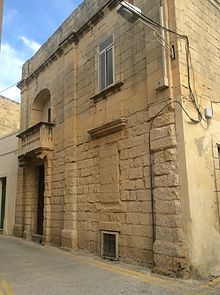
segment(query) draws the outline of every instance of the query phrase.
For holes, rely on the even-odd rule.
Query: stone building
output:
[[[0,137],[19,129],[20,119],[20,104],[3,96],[0,96]]]
[[[81,249],[107,257],[154,268],[157,272],[184,277],[194,274],[204,276],[210,273],[214,267],[220,263],[219,209],[220,185],[219,165],[220,123],[220,103],[219,22],[220,4],[218,0],[141,0],[129,1],[142,10],[132,14],[133,6],[126,9],[117,9],[118,1],[108,0],[85,0],[29,61],[24,64],[22,78],[19,84],[22,96],[21,111],[21,132],[19,136],[19,163],[18,186],[14,234],[29,239],[42,239],[44,243],[60,246],[67,249]],[[171,30],[161,29],[158,23]]]

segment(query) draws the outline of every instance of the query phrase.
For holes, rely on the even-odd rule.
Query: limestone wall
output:
[[[186,65],[185,38],[178,38],[172,34],[167,36],[175,50],[175,59],[166,56],[166,63],[168,70],[169,87],[162,90],[156,90],[156,83],[163,78],[162,49],[160,44],[156,42],[152,29],[138,22],[131,24],[124,20],[118,15],[114,6],[105,6],[109,1],[96,1],[96,7],[91,0],[86,0],[64,23],[32,59],[26,63],[23,69],[21,120],[21,131],[25,130],[31,126],[31,111],[34,100],[43,89],[49,90],[51,101],[52,121],[55,125],[53,135],[54,151],[39,159],[33,157],[19,172],[19,187],[17,197],[16,232],[29,238],[34,231],[36,220],[36,195],[34,178],[35,168],[41,163],[45,164],[46,179],[44,236],[46,242],[66,248],[81,249],[100,254],[101,248],[101,230],[119,232],[119,257],[124,261],[153,266],[158,272],[185,277],[189,276],[191,267],[201,273],[208,270],[207,264],[213,262],[214,256],[210,256],[201,263],[201,258],[209,247],[210,254],[218,243],[216,224],[218,217],[218,200],[216,192],[220,190],[217,178],[218,165],[213,159],[213,155],[217,158],[216,145],[214,155],[210,154],[212,148],[204,152],[204,147],[218,128],[218,116],[210,126],[190,124],[176,101],[183,104],[193,118],[197,115],[189,97]],[[191,76],[193,89],[201,107],[211,102],[207,97],[214,97],[217,101],[219,92],[218,77],[219,73],[217,36],[218,26],[216,0],[210,1],[200,0],[192,2],[163,1],[167,27],[189,36],[192,61]],[[98,84],[98,45],[114,33],[115,85],[100,94]],[[148,0],[144,1],[138,0],[134,2],[147,15],[159,22],[159,1]],[[211,226],[213,229],[211,243],[201,247],[200,230],[204,238]],[[77,38],[61,43],[74,28]],[[86,23],[98,9],[102,10],[86,26]],[[208,16],[204,16],[204,5],[208,5]],[[210,19],[215,20],[213,27],[208,27]],[[199,224],[205,213],[207,222]],[[195,23],[202,19],[202,28]],[[208,40],[209,47],[205,45],[204,38]],[[212,56],[207,63],[206,58],[209,54]],[[59,47],[59,51],[48,59]],[[203,166],[199,169],[198,161]],[[217,115],[217,104],[214,108]]]
[[[2,96],[0,96],[0,137],[15,130],[19,129],[20,113],[20,107],[19,103],[16,102]]]
[[[22,131],[31,126],[31,108],[35,98],[42,89],[49,89],[51,97],[52,115],[52,120],[55,124],[54,131],[54,150],[50,162],[50,171],[47,175],[47,184],[51,187],[46,191],[45,212],[45,230],[47,242],[69,248],[78,248],[100,254],[100,244],[101,230],[107,230],[120,232],[119,245],[119,255],[122,260],[147,265],[153,265],[152,210],[150,192],[149,165],[149,119],[147,110],[149,101],[157,98],[148,96],[150,92],[155,94],[155,84],[146,84],[146,77],[148,73],[150,82],[153,74],[158,79],[162,74],[160,45],[155,42],[146,42],[154,36],[149,29],[138,23],[134,25],[130,24],[118,16],[115,9],[106,8],[103,12],[105,17],[82,37],[77,45],[73,44],[66,47],[61,55],[29,82],[26,88],[22,88],[22,106],[21,127]],[[98,57],[97,52],[99,44],[113,33],[114,34],[115,50],[115,83],[122,83],[120,90],[96,101],[91,98],[98,93]],[[29,180],[32,174],[30,165],[37,165],[33,162],[23,168],[19,177],[23,184],[18,193],[16,225],[16,229],[24,230],[25,236],[30,237],[30,233],[34,230],[33,225],[34,212],[29,212],[30,207],[24,205],[31,203],[31,193],[34,183]],[[123,130],[94,140],[88,131],[122,118],[126,119],[126,125]],[[144,2],[140,1],[139,5],[154,18],[158,20],[158,5],[151,1]],[[37,66],[39,60],[37,55],[29,62]],[[88,0],[84,5],[90,5]],[[44,46],[45,55],[48,52]],[[54,44],[48,41],[47,45]]]

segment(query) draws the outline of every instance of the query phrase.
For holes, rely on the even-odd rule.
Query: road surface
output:
[[[72,254],[53,247],[44,247],[40,245],[20,239],[9,237],[0,236],[0,295],[102,295],[117,295],[121,294],[128,295],[179,295],[177,294],[185,295],[190,294],[195,295],[199,294],[216,295],[220,295],[220,279],[210,282],[185,281],[170,279],[165,277],[153,275],[145,269],[130,266],[117,262],[110,262],[88,254]]]

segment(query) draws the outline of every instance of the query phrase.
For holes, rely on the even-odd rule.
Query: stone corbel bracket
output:
[[[103,137],[116,132],[121,131],[123,130],[127,123],[127,119],[125,118],[121,118],[116,120],[115,120],[100,126],[93,129],[90,129],[88,132],[93,139],[95,139]]]

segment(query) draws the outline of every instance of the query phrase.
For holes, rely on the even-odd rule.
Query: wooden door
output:
[[[0,229],[3,229],[4,227],[5,212],[6,198],[6,177],[5,177],[1,179],[2,183],[2,190],[1,194],[2,192],[1,201],[1,205],[0,220]]]
[[[40,166],[39,168],[38,189],[38,204],[37,221],[37,234],[42,235],[43,235],[43,231],[44,213],[44,192],[45,188],[44,179],[44,166]]]

